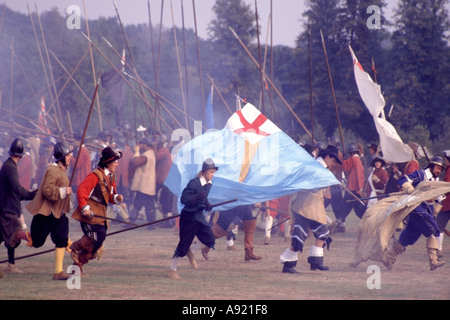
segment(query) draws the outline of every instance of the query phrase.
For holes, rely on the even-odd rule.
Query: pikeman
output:
[[[111,147],[107,147],[102,150],[100,159],[98,163],[98,168],[91,172],[80,184],[77,191],[78,206],[72,215],[73,218],[79,221],[84,235],[70,246],[72,258],[74,260],[74,264],[78,266],[83,276],[83,265],[95,258],[100,259],[103,253],[103,243],[106,237],[106,232],[108,225],[106,217],[108,203],[113,204],[120,204],[123,200],[123,196],[116,193],[115,176],[115,172],[118,165],[118,160],[122,157],[122,153],[114,151]]]
[[[308,235],[310,229],[315,238],[315,243],[310,247],[308,259],[311,270],[328,270],[329,268],[323,265],[324,256],[323,255],[323,247],[331,242],[327,225],[323,194],[325,189],[314,189],[312,190],[301,190],[294,194],[291,199],[290,205],[294,218],[294,222],[290,248],[287,248],[280,257],[280,261],[283,265],[282,273],[299,273],[295,268],[298,260],[298,252],[302,252],[304,243]],[[341,164],[338,153],[329,147],[320,151],[317,160],[320,163],[331,170],[336,163]]]
[[[20,269],[15,266],[15,249],[20,243],[20,239],[28,240],[27,234],[22,229],[22,225],[19,219],[21,212],[20,200],[32,200],[36,194],[37,190],[33,191],[29,191],[20,185],[17,168],[17,164],[25,154],[24,147],[25,142],[20,138],[15,138],[11,144],[9,152],[9,158],[5,161],[0,170],[0,243],[4,241],[8,252],[8,271],[14,273],[23,273]]]
[[[36,196],[30,204],[26,207],[33,217],[30,230],[28,246],[38,248],[44,245],[46,238],[50,233],[51,239],[55,245],[55,266],[53,280],[65,280],[69,278],[71,274],[66,274],[63,269],[63,260],[66,249],[70,244],[70,240],[68,236],[69,230],[69,221],[66,215],[70,210],[70,196],[72,192],[67,174],[69,164],[73,156],[72,152],[64,142],[59,142],[55,144],[53,154],[55,161],[48,166],[41,183]]]

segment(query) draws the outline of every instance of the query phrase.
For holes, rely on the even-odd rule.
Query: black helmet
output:
[[[202,171],[205,171],[209,169],[215,169],[217,171],[219,168],[215,166],[215,165],[212,159],[210,158],[209,158],[205,160],[202,165]]]
[[[66,157],[66,156],[72,152],[67,145],[63,142],[57,142],[54,147],[53,155],[56,161],[60,161]]]
[[[20,138],[16,138],[12,143],[10,147],[9,154],[12,156],[22,156],[25,154],[24,145],[25,144],[23,140]]]
[[[350,143],[348,146],[347,151],[348,153],[352,153],[355,152],[359,154],[360,152],[360,151],[356,143]]]
[[[435,156],[431,158],[429,163],[426,168],[428,168],[432,166],[437,165],[442,166],[440,167],[445,168],[445,164],[443,158],[439,156]]]

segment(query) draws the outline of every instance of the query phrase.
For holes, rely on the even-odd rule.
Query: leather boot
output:
[[[404,252],[407,249],[396,239],[394,239],[391,248],[389,248],[383,259],[383,264],[389,269],[387,270],[391,270],[396,260],[398,255]]]
[[[282,273],[292,273],[290,274],[300,273],[295,268],[296,264],[297,266],[297,261],[286,261],[288,262],[284,262],[283,265]]]
[[[211,229],[216,239],[218,239],[222,237],[227,235],[227,231],[225,230],[216,223],[218,222],[214,223]]]
[[[325,271],[329,270],[329,267],[323,265],[324,257],[322,256],[309,256],[308,259],[308,263],[310,263],[310,269],[313,270],[318,270]]]
[[[429,262],[430,270],[434,270],[439,267],[443,266],[445,263],[445,261],[439,261],[437,256],[438,246],[439,244],[437,239],[433,236],[427,238],[426,243],[427,253],[429,258]]]
[[[263,258],[260,256],[256,256],[253,252],[253,238],[256,227],[256,219],[251,219],[253,220],[243,220],[242,223],[244,231],[244,235],[245,257],[245,261],[256,260],[260,260]]]
[[[94,241],[93,239],[86,236],[83,236],[83,237],[76,241],[72,243],[70,247],[71,251],[71,256],[73,260],[75,265],[81,266],[85,264],[90,260],[96,257],[92,253],[94,246]]]

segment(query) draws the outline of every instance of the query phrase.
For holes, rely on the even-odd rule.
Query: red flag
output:
[[[47,125],[47,121],[46,119],[47,115],[45,105],[45,99],[43,95],[41,98],[41,102],[39,114],[38,119],[39,126],[43,132],[48,133],[46,134],[51,134],[50,130]]]

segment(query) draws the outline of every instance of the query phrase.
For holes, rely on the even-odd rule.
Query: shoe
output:
[[[195,258],[194,254],[190,249],[187,254],[187,256],[191,265],[193,269],[197,269],[198,268]]]
[[[15,265],[15,264],[8,263],[7,270],[12,273],[23,273],[23,271],[22,271],[16,266]]]
[[[286,261],[288,262],[284,262],[283,265],[282,273],[288,273],[295,274],[300,273],[294,267],[296,266],[297,262],[298,261]]]
[[[26,245],[30,247],[34,246],[33,245],[33,242],[31,237],[31,233],[28,231],[25,233],[27,238],[27,242]]]
[[[253,252],[253,248],[247,249],[246,247],[245,252],[245,261],[255,260],[257,261],[262,259],[262,257],[260,256],[255,255]]]
[[[68,274],[63,271],[62,271],[58,273],[54,273],[53,278],[53,280],[67,280],[71,275],[72,274]]]
[[[265,237],[264,244],[267,245],[271,244],[270,243],[270,237],[266,236]]]
[[[321,257],[310,256],[309,258],[308,256],[308,263],[310,263],[310,269],[313,270],[318,270],[325,271],[329,270],[329,268],[328,266],[324,266],[323,263],[324,258],[323,256]]]
[[[209,247],[205,247],[201,249],[201,252],[204,258],[207,260],[209,259],[209,254],[208,256],[210,249]]]
[[[178,273],[176,273],[178,272],[172,269],[169,269],[168,273],[167,271],[167,276],[170,278],[174,279],[178,279],[179,277]]]

